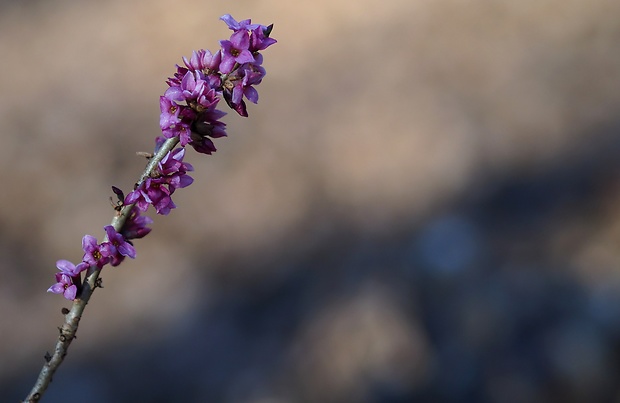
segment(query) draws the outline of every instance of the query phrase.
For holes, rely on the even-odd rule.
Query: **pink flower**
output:
[[[84,262],[79,263],[77,266],[66,260],[58,260],[56,265],[60,272],[55,274],[56,284],[52,285],[47,291],[57,294],[62,294],[68,300],[75,300],[78,290],[78,286],[80,282],[80,273],[85,270],[90,266]]]

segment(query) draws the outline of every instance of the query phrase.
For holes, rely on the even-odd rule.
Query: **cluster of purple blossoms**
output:
[[[131,240],[144,237],[152,230],[146,226],[153,222],[149,217],[140,215],[152,204],[157,214],[166,215],[176,207],[171,198],[176,189],[189,186],[194,180],[186,173],[193,171],[192,165],[183,161],[186,146],[190,144],[198,153],[211,154],[217,150],[211,139],[226,136],[226,124],[218,120],[227,114],[216,108],[222,96],[228,106],[244,117],[248,116],[244,99],[257,104],[259,94],[255,88],[262,80],[266,73],[262,66],[263,58],[260,52],[276,42],[270,35],[273,25],[252,24],[250,19],[237,22],[230,14],[220,17],[233,32],[228,40],[220,41],[221,49],[214,53],[207,50],[194,51],[189,59],[183,57],[185,68],[177,65],[175,74],[166,81],[169,87],[160,98],[160,127],[163,135],[156,138],[156,152],[167,139],[178,138],[181,147],[168,152],[149,176],[141,182],[125,197],[119,189],[113,187],[113,191],[120,199],[118,207],[133,206],[130,214],[119,233],[110,224],[104,228],[108,240],[99,244],[94,237],[87,235],[82,239],[83,259],[77,266],[66,260],[58,260],[57,265],[56,282],[47,291],[62,295],[69,300],[73,300],[79,295],[81,284],[81,272],[91,267],[102,268],[106,265],[117,266],[127,257],[135,258],[136,253]]]
[[[226,136],[225,124],[218,120],[227,113],[216,109],[222,95],[230,107],[243,117],[248,116],[244,98],[256,104],[258,100],[258,93],[254,87],[261,82],[266,73],[262,66],[263,58],[260,52],[277,41],[269,36],[273,25],[267,27],[259,24],[252,24],[250,19],[238,22],[229,14],[220,17],[233,32],[229,40],[220,41],[221,49],[214,54],[207,50],[194,51],[190,59],[182,58],[186,67],[177,66],[177,71],[167,82],[169,87],[160,99],[160,127],[165,138],[177,137],[183,147],[189,144],[198,152],[208,154],[217,151],[211,139]]]
[[[170,197],[177,188],[183,188],[189,186],[194,180],[186,173],[194,170],[191,164],[182,162],[185,154],[185,148],[178,148],[167,153],[165,157],[159,162],[157,168],[154,173],[139,185],[135,190],[128,194],[124,201],[125,205],[134,204],[141,211],[146,211],[151,204],[154,207],[157,213],[163,215],[168,215],[171,209],[175,208],[176,206]]]
[[[104,226],[108,241],[99,243],[96,238],[90,235],[85,235],[82,240],[83,257],[81,262],[76,265],[66,260],[58,260],[56,265],[60,272],[55,274],[56,282],[47,291],[62,295],[69,300],[74,300],[81,286],[81,273],[92,266],[100,268],[107,264],[118,266],[126,257],[135,258],[136,252],[130,240],[141,238],[150,232],[150,228],[145,227],[153,222],[149,217],[141,216],[138,208],[134,207],[121,233],[117,232],[112,225]]]

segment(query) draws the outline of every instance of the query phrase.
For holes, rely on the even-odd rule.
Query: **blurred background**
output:
[[[54,282],[56,259],[81,260],[81,237],[87,233],[101,239],[113,213],[109,200],[112,184],[128,191],[145,165],[135,152],[151,150],[159,129],[159,96],[180,57],[202,47],[215,51],[231,31],[217,18],[225,13],[275,27],[272,34],[280,43],[264,51],[267,75],[247,119],[228,113],[228,138],[215,141],[219,151],[210,157],[190,152],[185,158],[195,166],[194,185],[175,194],[176,209],[168,217],[156,217],[151,235],[135,242],[139,258],[103,272],[103,289],[97,291],[87,309],[75,341],[43,400],[50,402],[534,402],[620,402],[620,3],[614,0],[507,0],[277,1],[0,1],[0,118],[2,122],[0,224],[0,402],[23,399],[38,376],[45,352],[53,348],[68,301],[44,291]]]

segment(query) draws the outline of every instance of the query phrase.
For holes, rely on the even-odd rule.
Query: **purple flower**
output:
[[[258,93],[254,87],[261,82],[266,73],[264,68],[256,64],[246,63],[235,70],[228,76],[224,87],[223,96],[228,105],[241,116],[247,116],[247,109],[243,97],[254,103],[258,102]]]
[[[201,137],[208,136],[214,138],[218,138],[226,136],[226,124],[218,120],[227,114],[220,110],[211,107],[210,109],[203,111],[194,122],[192,129],[192,131]],[[196,138],[192,137],[192,146],[196,142]]]
[[[264,69],[260,66],[250,64],[249,63],[236,71],[235,85],[234,85],[231,98],[233,104],[239,104],[244,96],[250,101],[257,104],[258,98],[258,93],[253,86],[261,82],[266,73]]]
[[[191,58],[189,60],[183,56],[183,60],[188,69],[194,71],[202,71],[206,74],[215,73],[219,70],[219,66],[221,62],[221,52],[217,51],[214,55],[208,50],[207,50],[202,49],[197,51],[193,51]]]
[[[185,155],[185,148],[178,148],[167,153],[162,160],[158,163],[159,172],[164,175],[167,176],[179,174],[183,175],[194,170],[193,166],[189,163],[183,162],[183,159]]]
[[[79,263],[77,266],[66,260],[57,260],[56,265],[60,272],[55,274],[56,284],[52,285],[47,291],[57,294],[62,294],[66,299],[71,300],[75,299],[78,291],[78,287],[75,283],[79,284],[80,280],[80,273],[85,270],[90,266],[84,262]]]
[[[176,65],[177,69],[173,77],[167,78],[169,79],[165,82],[171,87],[178,86],[180,86],[181,81],[182,79],[189,70],[186,68]]]
[[[216,148],[211,139],[206,137],[217,138],[226,136],[226,124],[220,121],[221,118],[226,115],[226,113],[215,108],[217,102],[200,113],[193,123],[192,128],[191,142],[189,143],[198,153],[210,154],[216,151]]]
[[[147,235],[152,230],[146,226],[153,223],[153,221],[150,217],[141,215],[138,207],[134,207],[131,212],[126,221],[120,233],[128,240],[141,238]]]
[[[179,141],[182,147],[186,145],[191,141],[191,128],[189,122],[182,121],[177,124],[172,125],[166,128],[162,129],[162,133],[164,138],[168,139],[176,137],[179,138]]]
[[[243,21],[237,22],[229,13],[224,15],[219,18],[226,23],[231,30],[235,31],[246,30],[250,30],[255,29],[261,25],[257,24],[251,24],[251,19],[241,20]]]
[[[141,211],[146,211],[149,205],[153,205],[157,213],[163,215],[167,215],[172,209],[177,208],[170,197],[171,192],[169,188],[166,187],[166,179],[162,177],[159,178],[148,178],[136,189],[127,195],[124,202],[125,205],[134,204]]]
[[[182,91],[182,96],[184,100],[189,101],[196,100],[206,92],[210,89],[207,84],[207,82],[203,79],[203,75],[199,72],[195,71],[195,72],[188,71],[182,80],[180,88]]]
[[[268,26],[270,27],[259,26],[251,31],[250,51],[254,53],[265,49],[273,44],[278,42],[264,33],[266,32],[270,32],[273,25]]]
[[[171,192],[168,188],[159,183],[152,179],[149,187],[148,185],[147,193],[149,197],[152,201],[152,204],[155,209],[157,214],[164,215],[168,215],[172,209],[176,208],[175,204],[172,200],[170,196]]]
[[[57,268],[64,274],[66,274],[72,277],[76,277],[80,275],[81,272],[86,270],[90,267],[87,263],[82,261],[78,265],[74,265],[72,262],[65,260],[61,259],[56,262]]]
[[[255,62],[254,57],[249,49],[250,41],[250,37],[247,30],[240,30],[235,32],[231,35],[230,40],[223,40],[219,42],[222,48],[222,61],[220,65],[220,71],[225,74],[232,72],[235,65],[235,63],[242,64]]]
[[[235,111],[241,116],[243,117],[247,117],[248,116],[247,109],[245,102],[243,100],[237,104],[233,103],[231,97],[232,99],[232,93],[229,91],[224,91],[223,94],[225,100],[229,106],[231,108]]]
[[[208,50],[202,50],[192,52],[192,56],[189,60],[183,56],[183,61],[190,71],[201,71],[204,75],[203,80],[207,81],[207,86],[213,89],[221,87],[221,80],[219,71],[222,58],[222,54],[219,49],[214,55]]]
[[[164,137],[169,138],[178,137],[182,147],[193,141],[191,133],[194,129],[193,124],[204,122],[206,117],[217,119],[225,114],[221,113],[214,113],[215,107],[220,100],[215,89],[209,87],[202,73],[188,71],[182,79],[180,84],[170,87],[160,99],[160,107],[161,111],[160,124]],[[223,124],[218,124],[214,122],[213,126],[217,128],[213,133],[220,136],[224,135]],[[186,101],[188,106],[177,105],[175,101]],[[200,130],[200,124],[197,129]]]
[[[202,112],[208,109],[213,109],[218,104],[219,100],[217,93],[214,89],[210,89],[202,94],[196,99],[196,104],[192,106],[194,110],[198,113]],[[192,117],[194,118],[197,116],[195,115]]]
[[[166,91],[165,96],[160,96],[160,108],[161,112],[160,119],[160,127],[165,138],[172,138],[177,137],[183,146],[190,142],[191,124],[196,115],[189,107],[177,104],[169,97],[183,99],[183,93],[180,87],[172,87],[168,90],[177,89],[179,91]]]
[[[96,266],[101,268],[110,261],[110,258],[113,254],[112,245],[107,242],[98,245],[96,238],[90,235],[85,235],[82,240],[82,248],[84,252],[83,261],[92,266]]]
[[[247,116],[247,109],[244,99],[254,103],[258,103],[259,95],[255,86],[260,83],[266,72],[261,66],[263,58],[260,52],[276,42],[270,35],[273,25],[252,24],[250,19],[237,22],[229,13],[220,18],[233,32],[229,39],[220,41],[221,49],[214,53],[203,49],[193,52],[190,58],[182,57],[186,67],[176,66],[175,74],[166,81],[169,87],[160,99],[160,127],[164,138],[178,138],[182,148],[189,144],[198,152],[208,154],[215,152],[216,148],[211,139],[226,136],[226,125],[218,120],[226,113],[215,109],[222,95],[227,104],[241,116]],[[163,206],[172,206],[164,194],[152,189],[160,185],[157,181],[143,189],[136,189],[131,197],[143,212],[149,203],[162,205],[162,211],[167,210]],[[174,184],[169,193],[184,182],[168,182]],[[157,193],[160,197],[155,201],[151,198],[151,193]]]
[[[139,211],[143,212],[147,211],[151,201],[148,197],[145,192],[141,191],[144,189],[144,182],[143,184],[127,195],[124,201],[124,205],[135,204],[135,208],[139,208]]]
[[[179,105],[172,101],[168,98],[164,96],[160,96],[160,109],[161,113],[160,118],[160,127],[162,130],[167,129],[173,127],[181,122],[181,117],[179,116],[181,109]]]
[[[199,153],[210,155],[217,150],[212,140],[207,137],[196,136],[191,143],[191,146]]]
[[[73,282],[71,277],[65,274],[57,272],[55,276],[57,283],[51,286],[47,291],[57,294],[62,294],[66,299],[71,301],[75,300],[77,293],[77,286]]]
[[[123,261],[126,256],[131,258],[135,258],[136,254],[135,248],[125,239],[123,235],[117,232],[112,225],[108,225],[103,228],[106,232],[108,238],[108,242],[112,245],[111,249],[113,253],[110,257],[111,260],[110,263],[113,266],[117,266]]]

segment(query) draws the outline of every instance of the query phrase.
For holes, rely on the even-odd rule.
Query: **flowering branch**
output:
[[[82,314],[94,290],[98,286],[99,276],[102,269],[96,266],[89,267],[78,299],[75,299],[71,309],[65,312],[65,321],[59,329],[60,334],[52,355],[46,355],[46,363],[43,367],[34,386],[26,399],[29,402],[39,400],[51,381],[54,373],[63,361],[67,353],[69,345],[75,338],[76,334]],[[142,182],[151,175],[160,160],[165,156],[167,152],[174,148],[178,142],[178,139],[169,139],[162,147],[158,153],[151,158],[138,183]],[[125,205],[119,213],[114,216],[111,224],[117,232],[123,227],[132,210],[135,205]]]
[[[95,289],[101,286],[100,273],[105,265],[117,266],[122,263],[125,257],[135,258],[136,252],[131,239],[143,238],[152,230],[146,226],[152,223],[151,219],[140,214],[153,206],[157,214],[168,215],[176,206],[170,197],[177,189],[189,186],[194,180],[186,173],[193,171],[192,165],[183,161],[187,144],[202,154],[212,154],[216,149],[211,139],[226,136],[225,124],[218,120],[227,113],[215,109],[222,96],[227,104],[241,116],[248,116],[244,98],[254,103],[258,102],[258,93],[254,87],[261,82],[266,73],[261,65],[263,60],[260,51],[277,42],[269,36],[273,26],[253,25],[249,19],[238,22],[228,14],[220,17],[233,32],[229,40],[220,41],[221,49],[214,54],[206,50],[194,51],[190,59],[182,58],[186,67],[177,66],[177,71],[167,82],[169,87],[160,99],[160,126],[163,136],[157,137],[154,154],[146,154],[148,161],[147,166],[130,193],[126,197],[120,189],[112,187],[113,191],[119,199],[114,209],[115,213],[110,225],[104,227],[106,235],[100,244],[92,235],[85,235],[82,240],[83,258],[77,266],[66,260],[57,261],[56,283],[49,288],[48,292],[62,295],[73,302],[71,309],[62,308],[65,319],[59,330],[60,334],[53,352],[45,355],[45,362],[37,380],[25,401],[36,402],[40,400],[67,353],[70,345],[74,339],[85,308]],[[85,279],[81,281],[81,272],[85,272]]]

